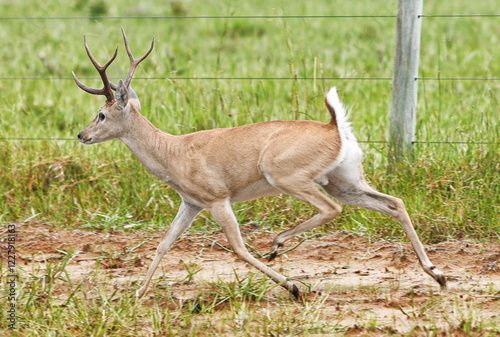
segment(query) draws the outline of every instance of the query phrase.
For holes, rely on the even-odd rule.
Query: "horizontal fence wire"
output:
[[[200,16],[57,16],[51,17],[35,16],[31,17],[27,16],[21,17],[0,17],[0,20],[111,20],[144,19],[167,20],[201,19],[279,19],[326,19],[333,18],[337,19],[360,18],[396,18],[398,15],[223,15],[205,16]]]
[[[477,18],[486,18],[491,17],[495,18],[496,17],[500,17],[500,14],[431,14],[427,15],[418,15],[419,18]]]
[[[457,144],[466,145],[500,145],[500,142],[479,142],[457,141],[413,141],[412,144],[415,145],[440,145],[438,144],[444,145],[448,144],[449,145]],[[73,141],[75,142],[79,141],[75,138],[49,138],[39,137],[41,138],[33,137],[0,137],[0,141]],[[368,144],[389,144],[389,141],[381,140],[358,140],[359,143]]]
[[[239,80],[243,81],[248,80],[248,81],[261,80],[274,80],[278,81],[293,80],[314,80],[318,81],[325,80],[340,80],[367,81],[371,80],[376,81],[388,81],[393,79],[390,77],[210,77],[212,76],[204,77],[195,76],[191,77],[180,77],[157,76],[153,77],[134,77],[134,80],[167,80],[171,81],[180,80]],[[425,81],[500,81],[500,78],[494,77],[490,78],[486,77],[472,78],[474,77],[419,77],[414,80]],[[27,76],[25,77],[0,77],[0,81],[19,80],[75,80],[71,77],[39,77]],[[80,80],[101,80],[101,78],[93,77],[81,77]],[[109,77],[110,80],[118,80],[123,78],[113,77]]]
[[[206,77],[200,77],[196,76],[190,77],[180,77],[157,76],[153,77],[134,77],[134,80],[251,80],[321,80],[390,80],[393,78],[385,77],[315,77],[214,77],[210,76]],[[0,80],[69,80],[74,81],[73,77],[38,77],[28,76],[26,77],[0,77]],[[81,77],[80,80],[101,80],[101,78],[93,77]],[[118,80],[124,78],[113,77],[109,77],[110,80]]]
[[[426,81],[499,81],[500,79],[495,77],[493,78],[484,77],[480,78],[466,77],[418,77],[420,78],[415,78],[415,80]]]
[[[0,17],[0,20],[126,20],[131,19],[138,20],[159,20],[214,19],[300,19],[347,19],[380,18],[397,18],[397,15],[202,15],[198,16],[51,16],[31,16],[9,17]],[[477,18],[500,17],[500,14],[420,14],[418,18]]]

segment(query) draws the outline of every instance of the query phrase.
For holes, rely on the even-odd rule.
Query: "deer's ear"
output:
[[[120,80],[117,88],[115,96],[116,96],[117,104],[119,109],[124,110],[127,106],[129,103],[129,97],[128,90],[125,86],[122,80]]]
[[[134,100],[139,111],[141,110],[141,104],[139,99],[136,93],[132,88],[131,84],[129,87],[128,94],[129,92],[129,98],[130,100]]]

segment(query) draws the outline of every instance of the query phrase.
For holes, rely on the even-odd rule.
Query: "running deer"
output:
[[[251,255],[245,247],[236,218],[231,207],[232,203],[285,193],[318,209],[318,214],[306,221],[277,235],[271,246],[269,261],[273,260],[284,243],[293,237],[330,221],[340,214],[342,207],[319,190],[316,185],[321,186],[324,191],[342,203],[362,207],[389,215],[401,223],[415,251],[423,270],[445,288],[446,282],[445,275],[431,263],[413,227],[402,200],[378,192],[369,186],[365,180],[361,164],[362,153],[335,88],[331,89],[326,96],[325,103],[331,117],[329,124],[316,121],[269,121],[232,128],[207,130],[179,136],[171,135],[160,131],[140,113],[141,103],[130,85],[136,66],[149,55],[154,45],[154,38],[149,49],[139,60],[133,57],[123,28],[122,30],[125,47],[131,63],[125,82],[119,81],[118,86],[107,79],[106,69],[116,57],[117,52],[102,66],[94,59],[84,36],[84,45],[90,59],[98,71],[104,84],[103,89],[93,89],[81,83],[73,72],[77,85],[88,93],[106,96],[106,103],[99,109],[96,117],[77,137],[82,144],[94,144],[117,138],[123,142],[149,171],[178,192],[182,199],[182,203],[169,229],[162,239],[140,289],[135,293],[140,297],[144,294],[163,256],[192,223],[196,216],[204,209],[209,209],[225,234],[230,245],[239,258],[255,267],[298,298],[300,290],[291,281]]]

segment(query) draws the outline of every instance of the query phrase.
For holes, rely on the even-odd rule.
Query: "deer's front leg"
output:
[[[154,273],[159,265],[160,261],[164,255],[170,248],[174,241],[178,239],[189,227],[202,209],[202,208],[185,202],[183,201],[173,222],[157,248],[156,255],[144,279],[142,287],[136,292],[136,297],[142,297],[146,291]]]
[[[224,232],[228,241],[232,248],[239,258],[255,267],[261,271],[275,282],[291,292],[295,298],[299,298],[299,290],[297,286],[291,282],[288,281],[286,277],[278,273],[255,258],[248,252],[245,246],[240,232],[238,223],[231,206],[229,199],[220,202],[214,203],[210,209],[215,219]]]

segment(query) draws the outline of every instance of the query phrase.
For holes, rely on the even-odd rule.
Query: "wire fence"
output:
[[[496,142],[458,141],[413,141],[412,144],[415,145],[478,145],[500,145],[500,143]],[[78,140],[76,137],[72,138],[63,138],[27,137],[0,137],[0,141],[70,141],[77,142]],[[379,145],[384,144],[388,144],[388,141],[374,140],[358,140],[358,143]]]
[[[267,20],[278,19],[356,19],[379,18],[395,19],[398,15],[202,15],[200,16],[38,16],[0,17],[0,21],[27,20],[138,20],[186,20],[209,19],[263,19]],[[252,81],[256,80],[263,81],[271,80],[274,81],[303,80],[336,80],[359,81],[391,81],[393,77],[209,77],[197,77],[157,76],[155,77],[137,77],[133,80],[220,80],[243,81]],[[499,18],[500,14],[422,14],[417,17],[426,19],[439,18]],[[500,77],[485,78],[463,77],[419,77],[414,80],[423,81],[500,81]],[[472,145],[489,145],[500,144],[499,142],[468,141],[413,141],[412,144],[419,145],[451,145],[455,144]],[[17,137],[0,137],[0,141],[79,141],[74,138]],[[0,81],[23,80],[73,80],[73,77],[29,76],[24,77],[0,77]],[[382,140],[360,140],[359,143],[374,144],[388,144],[388,141]],[[91,80],[98,80],[101,78],[95,77],[86,77],[80,79]],[[109,77],[113,80],[117,80],[121,78]]]

